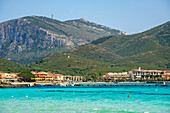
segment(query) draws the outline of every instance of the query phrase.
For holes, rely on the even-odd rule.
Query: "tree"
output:
[[[92,73],[91,76],[93,81],[95,81],[99,78],[98,77],[96,73]]]
[[[86,77],[86,80],[92,80],[92,79],[89,73]]]
[[[89,80],[96,81],[98,77],[96,73],[90,73],[92,74],[88,74],[87,79]]]
[[[35,74],[34,76],[31,72],[20,72],[22,73],[18,74],[18,76],[23,78],[24,81],[28,81],[28,82],[32,81],[31,78],[35,78]]]
[[[162,74],[164,74],[164,72],[159,73]]]

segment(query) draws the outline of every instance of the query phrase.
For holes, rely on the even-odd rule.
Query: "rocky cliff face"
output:
[[[17,19],[10,21],[5,22],[0,24],[0,50],[4,52],[14,52],[14,53],[23,51],[24,50],[30,50],[33,48],[44,48],[48,47],[49,48],[66,46],[69,45],[74,46],[74,43],[68,37],[64,37],[64,36],[48,32],[48,31],[41,28],[35,25],[32,25],[28,20],[24,19],[20,18],[22,19]]]
[[[95,24],[81,19],[77,20],[63,22],[45,17],[29,16],[30,17],[25,17],[8,21],[1,23],[0,24],[0,57],[7,59],[12,59],[10,60],[16,61],[20,63],[30,63],[35,60],[42,58],[54,52],[59,51],[68,51],[72,48],[76,46],[85,44],[90,42],[101,37],[111,35],[125,35],[122,31],[111,29],[104,27],[102,29],[101,25]],[[96,26],[100,26],[100,28],[98,27]],[[39,51],[41,55],[38,53]]]

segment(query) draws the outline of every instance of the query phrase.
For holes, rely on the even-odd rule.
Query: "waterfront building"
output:
[[[14,78],[17,78],[19,73],[10,73],[10,76]]]
[[[104,79],[110,81],[116,80],[119,79],[120,80],[121,79],[125,80],[129,80],[130,76],[127,72],[118,72],[120,73],[113,72],[115,73],[110,72],[108,73],[107,73],[104,75],[103,76]]]
[[[13,81],[17,81],[18,77],[17,78],[18,73],[0,73],[0,80],[1,82],[5,82],[10,81],[8,82]]]
[[[72,76],[72,81],[82,81],[83,79],[83,77],[81,76]]]
[[[61,74],[55,74],[55,80],[58,81],[64,81],[65,80],[65,76]]]
[[[82,81],[83,79],[83,77],[81,76],[76,76],[66,75],[66,76],[61,74],[57,74],[49,72],[38,72],[32,71],[30,72],[36,76],[35,78],[31,78],[37,81],[43,81],[41,80],[52,81]]]
[[[66,75],[65,78],[66,81],[72,81],[72,77],[74,77],[70,75]]]
[[[170,71],[164,71],[164,74],[162,74],[162,78],[167,79],[167,80],[170,79]]]
[[[163,75],[164,71],[160,70],[142,70],[140,66],[139,69],[134,69],[131,71],[129,71],[130,76],[134,76],[133,77],[135,76],[135,78],[140,79],[138,78],[149,79],[153,76],[155,77],[153,78],[157,77],[157,78],[161,76],[162,73]]]
[[[76,76],[66,75],[65,78],[66,81],[82,81],[83,79],[83,77],[81,76]]]
[[[31,71],[32,74],[36,76],[35,77],[34,79],[37,81],[45,80],[45,78],[47,74],[46,72],[39,72]]]
[[[50,81],[56,80],[55,79],[55,75],[53,73],[49,72],[47,72],[47,74],[45,76],[45,80]]]
[[[32,79],[36,79],[34,80],[39,81],[44,80],[51,81],[55,80],[55,73],[47,72],[39,72],[31,71],[31,73],[35,75],[35,78]]]

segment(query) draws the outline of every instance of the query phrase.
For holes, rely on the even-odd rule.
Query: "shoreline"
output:
[[[121,87],[123,83],[124,85],[124,86],[132,84],[135,86],[138,84],[142,84],[143,87],[144,83],[149,86],[153,84],[151,83],[141,82],[75,82],[74,84],[70,84],[69,82],[58,83],[57,86],[55,83],[55,85],[51,83],[44,83],[46,84],[42,83],[44,84],[33,82],[23,82],[19,83],[19,82],[17,83],[6,84],[2,84],[1,83],[0,88],[14,88],[29,87],[40,87],[38,86],[42,87],[49,86],[54,87],[52,86],[57,87],[55,86],[59,87],[63,87],[63,86],[65,87],[74,86],[72,87],[77,86],[83,86],[86,84],[88,86],[92,86],[89,84],[93,84],[93,86],[95,86],[94,84],[99,84],[100,87],[101,86],[114,86],[113,84],[115,84],[115,86],[118,86],[121,84]],[[153,85],[157,86],[157,84],[158,83],[154,82],[155,84]],[[164,83],[170,83],[168,80],[167,82]],[[159,82],[159,84],[163,83],[164,82]],[[84,85],[82,85],[83,83]],[[110,85],[107,85],[108,84]],[[100,84],[101,83],[101,85]]]

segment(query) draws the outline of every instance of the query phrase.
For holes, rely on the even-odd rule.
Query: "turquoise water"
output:
[[[43,88],[45,87],[37,88],[12,88],[0,89],[0,113],[57,113],[81,113],[79,112],[86,113],[90,113],[88,112],[95,113],[136,113],[170,113],[170,84],[168,87],[156,86],[120,86],[92,88],[93,87],[87,88],[72,87],[62,88]],[[28,98],[24,97],[28,95]],[[130,97],[127,96],[130,95]]]

